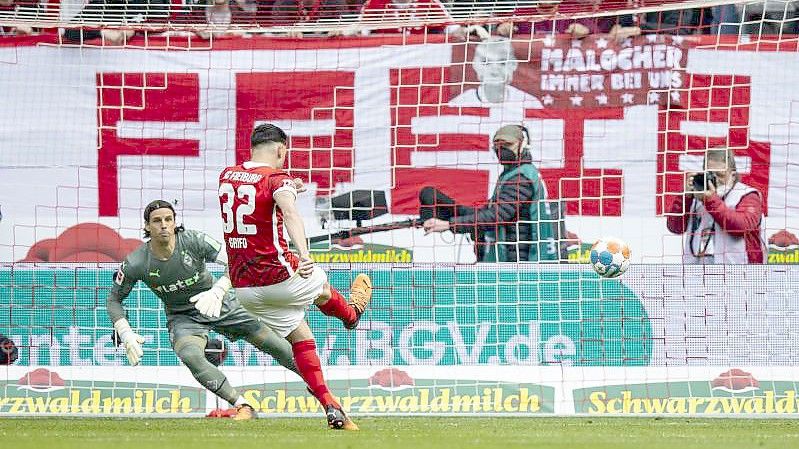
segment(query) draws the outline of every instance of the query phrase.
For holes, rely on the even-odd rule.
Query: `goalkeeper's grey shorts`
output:
[[[207,337],[208,332],[212,330],[224,335],[232,341],[261,333],[266,325],[243,308],[236,302],[229,312],[217,318],[209,318],[197,312],[191,312],[169,315],[166,320],[172,346],[180,338],[188,336],[194,336]]]

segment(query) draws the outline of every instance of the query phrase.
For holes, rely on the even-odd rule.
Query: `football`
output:
[[[630,263],[630,250],[627,244],[621,239],[610,237],[599,239],[592,247],[590,254],[590,263],[595,272],[604,278],[614,278],[619,276],[625,272],[628,268]]]

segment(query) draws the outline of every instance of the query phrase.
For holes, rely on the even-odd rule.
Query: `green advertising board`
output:
[[[644,366],[649,363],[652,351],[650,318],[634,292],[619,280],[605,280],[581,268],[533,266],[516,269],[491,264],[453,268],[426,268],[370,266],[364,270],[373,277],[374,299],[357,332],[348,331],[312,307],[307,315],[322,351],[323,362],[332,365],[370,364],[375,365],[470,365],[481,364],[603,366]],[[78,266],[58,268],[0,268],[0,332],[13,336],[22,350],[19,363],[46,365],[121,365],[124,357],[111,345],[112,326],[106,314],[105,298],[113,278],[113,269]],[[131,324],[147,338],[143,365],[179,365],[170,348],[160,301],[140,283],[125,302]],[[263,358],[241,341],[230,346],[234,356],[225,363],[249,366],[265,363]],[[334,265],[327,270],[331,284],[346,294],[357,270],[339,269]]]

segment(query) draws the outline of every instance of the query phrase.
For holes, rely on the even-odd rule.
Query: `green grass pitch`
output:
[[[229,419],[154,419],[8,418],[0,419],[0,440],[3,448],[18,449],[105,448],[109,449],[182,448],[292,448],[313,449],[362,448],[376,449],[473,448],[624,449],[629,448],[662,449],[747,449],[770,448],[786,449],[799,447],[799,420],[737,419],[575,418],[476,418],[380,417],[356,419],[362,430],[358,432],[341,432],[326,430],[323,419],[299,418],[261,419],[248,422],[235,422]]]

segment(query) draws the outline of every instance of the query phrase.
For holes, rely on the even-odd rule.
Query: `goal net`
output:
[[[0,414],[201,415],[224,405],[194,380],[172,351],[162,304],[143,282],[124,301],[130,323],[146,340],[141,367],[129,367],[123,350],[115,346],[105,303],[119,263],[142,243],[143,208],[155,198],[173,203],[179,223],[222,241],[217,182],[221,168],[248,160],[250,131],[260,123],[275,123],[290,135],[287,171],[308,187],[298,198],[314,260],[326,269],[331,284],[346,294],[356,273],[369,273],[375,286],[373,303],[355,332],[311,308],[307,314],[332,391],[353,414],[797,414],[799,304],[793,299],[799,286],[799,177],[796,100],[799,12],[793,2],[577,1],[279,1],[268,4],[249,0],[102,2],[0,1],[0,257],[0,333],[15,342],[14,363],[0,370]],[[267,415],[318,414],[321,410],[300,379],[244,341],[228,341],[212,331],[210,339],[225,341],[223,371],[256,410]],[[602,279],[590,267],[590,245],[607,236],[621,237],[632,250],[630,270],[617,279]],[[494,135],[513,141],[520,137],[509,161]],[[704,174],[703,189],[693,188],[694,174]]]

